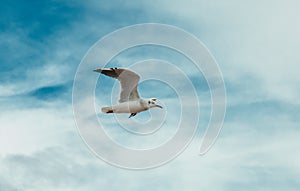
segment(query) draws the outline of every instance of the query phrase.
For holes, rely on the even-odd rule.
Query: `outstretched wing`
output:
[[[121,89],[119,102],[125,102],[131,100],[135,100],[139,98],[140,98],[139,95],[137,88],[140,77],[139,75],[134,72],[127,69],[115,68],[106,68],[102,69],[93,70],[95,71],[111,77],[115,78],[119,80],[121,85]]]

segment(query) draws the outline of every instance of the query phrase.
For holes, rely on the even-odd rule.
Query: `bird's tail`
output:
[[[114,113],[113,110],[114,109],[110,106],[111,107],[102,107],[101,110],[103,113]]]

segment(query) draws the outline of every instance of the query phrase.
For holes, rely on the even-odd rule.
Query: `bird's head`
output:
[[[150,100],[149,98],[147,103],[149,107],[149,108],[156,107],[158,107],[162,109],[163,107],[160,105],[156,103],[156,100],[158,99],[154,98],[150,98]]]

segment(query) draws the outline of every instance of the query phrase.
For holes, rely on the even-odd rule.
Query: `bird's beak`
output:
[[[163,109],[163,107],[161,105],[155,104],[155,107],[159,107],[159,108]]]

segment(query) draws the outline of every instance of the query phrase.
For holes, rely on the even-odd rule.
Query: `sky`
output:
[[[215,1],[192,0],[184,1],[149,1],[69,0],[37,1],[3,0],[0,7],[0,179],[0,190],[10,191],[61,190],[65,191],[98,190],[275,190],[300,190],[300,154],[299,150],[300,122],[300,77],[298,73],[300,60],[300,26],[298,21],[300,3],[296,0]],[[146,170],[131,170],[115,167],[101,160],[86,146],[79,133],[74,119],[72,103],[72,89],[76,70],[89,49],[100,39],[112,32],[123,27],[141,23],[161,23],[179,27],[197,37],[209,50],[219,65],[225,82],[227,99],[226,114],[223,127],[215,144],[204,156],[199,156],[199,147],[209,121],[210,107],[209,88],[202,74],[195,71],[191,63],[182,56],[162,47],[148,46],[128,50],[112,60],[107,66],[128,67],[132,64],[144,59],[165,59],[185,72],[199,95],[200,109],[199,124],[195,137],[186,149],[175,159],[159,167]],[[173,104],[179,100],[173,88],[157,81],[143,81],[139,89],[142,96],[157,97],[168,107],[166,123],[161,129],[163,133],[151,139],[145,136],[134,138],[120,129],[112,115],[99,114],[99,119],[112,138],[122,144],[132,147],[149,147],[161,144],[174,133],[174,127],[178,122],[178,108]],[[99,77],[96,89],[96,105],[100,107],[110,102],[110,91],[117,98],[118,87],[113,79]],[[136,116],[133,120],[143,123],[152,113],[146,112]],[[160,88],[164,88],[164,95],[157,96]],[[154,116],[163,111],[153,110]]]

